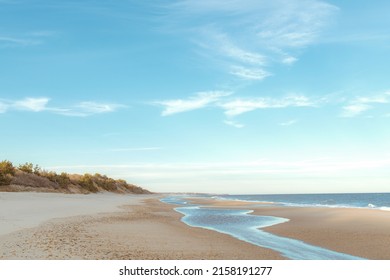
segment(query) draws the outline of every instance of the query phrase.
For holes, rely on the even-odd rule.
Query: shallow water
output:
[[[181,220],[189,226],[205,228],[226,234],[255,245],[271,249],[277,251],[282,255],[290,259],[303,260],[347,260],[362,259],[357,257],[333,251],[319,247],[310,245],[298,240],[278,236],[261,230],[263,228],[288,221],[288,219],[278,217],[251,215],[252,210],[234,209],[220,209],[199,207],[198,205],[187,203],[183,197],[170,197],[162,199],[163,202],[182,206],[174,209],[185,216]]]
[[[227,200],[237,200],[255,202],[270,202],[279,204],[283,206],[308,207],[320,207],[343,208],[359,208],[376,209],[386,211],[390,211],[390,193],[341,193],[337,194],[289,194],[267,195],[223,195],[213,196],[214,199]]]

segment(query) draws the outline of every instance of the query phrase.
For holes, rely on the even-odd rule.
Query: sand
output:
[[[126,204],[136,205],[141,202],[145,195],[119,195],[111,193],[104,193],[84,195],[82,194],[75,194],[71,195],[67,194],[56,193],[10,192],[0,192],[0,236],[20,229],[38,226],[40,224],[54,218],[62,218],[80,215],[89,215],[108,212],[116,212],[121,211],[120,206]]]
[[[284,208],[278,207],[271,207],[263,209],[257,209],[253,214],[275,216],[291,219],[289,222],[266,228],[264,230],[278,235],[298,239],[310,244],[368,259],[379,260],[390,260],[390,211],[384,211],[371,209],[315,208],[306,208],[290,207]]]
[[[138,196],[115,198],[115,194],[108,203],[103,197],[95,200],[95,197],[83,196],[65,195],[72,210],[66,211],[61,207],[56,208],[54,201],[63,200],[63,196],[59,194],[40,194],[24,193],[21,200],[15,199],[14,194],[8,194],[0,193],[2,216],[0,226],[10,224],[14,219],[17,225],[8,235],[4,229],[0,237],[0,259],[136,259],[140,260],[151,259],[284,259],[278,253],[267,249],[252,245],[229,236],[205,229],[189,227],[180,221],[181,215],[173,210],[173,206],[160,202],[156,196]],[[76,202],[81,199],[86,204],[91,204],[88,213]],[[23,208],[18,215],[9,212],[11,205],[14,209]],[[27,213],[34,221],[34,225],[27,222],[23,215]],[[37,205],[40,207],[40,211],[30,212]],[[29,197],[33,197],[34,203],[26,203]],[[101,204],[106,204],[106,208],[100,208]],[[1,203],[8,200],[8,206]],[[16,220],[21,217],[22,222]]]
[[[276,207],[268,203],[254,203],[242,201],[217,201],[209,199],[192,199],[192,202],[211,207],[236,208],[254,209],[254,215],[259,215],[281,217],[289,219],[291,221],[262,229],[263,230],[277,235],[300,240],[310,244],[340,252],[368,259],[381,260],[390,260],[390,211],[385,211],[374,209],[330,208],[325,208],[315,207],[311,208],[301,207]]]
[[[152,259],[284,259],[279,253],[241,241],[227,235],[206,229],[189,227],[180,221],[182,215],[175,211],[173,206],[160,202],[161,195],[116,195],[112,194],[80,195],[21,193],[0,193],[0,259],[135,259],[139,260]],[[232,201],[216,201],[208,199],[196,199],[195,201],[209,207],[242,208],[255,210],[253,214],[289,218],[289,222],[262,229],[271,233],[300,240],[310,244],[369,259],[383,259],[390,260],[390,212],[366,209],[348,209],[280,207],[270,204],[260,204]]]

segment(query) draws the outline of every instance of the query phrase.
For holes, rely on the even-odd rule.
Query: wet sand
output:
[[[34,217],[39,225],[19,223],[17,229],[13,228],[12,232],[0,234],[0,259],[135,259],[139,260],[152,259],[284,259],[278,253],[271,250],[252,245],[229,236],[205,229],[189,227],[180,221],[181,215],[173,210],[174,206],[163,203],[158,200],[158,196],[141,197],[134,196],[127,199],[126,203],[122,203],[120,199],[112,201],[112,205],[102,212],[99,207],[102,201],[97,200],[93,213],[83,213],[81,204],[80,209],[74,203],[70,217],[53,218],[60,214],[53,211],[51,217],[37,217],[51,208],[45,209],[45,205],[51,205],[57,194],[53,194],[34,199],[41,200],[41,209],[36,213],[30,213],[30,217]],[[3,217],[0,221],[0,229],[2,224],[12,221],[9,212],[1,212]],[[28,207],[21,202],[20,207],[25,207],[24,212],[28,212]],[[13,201],[13,207],[18,208],[17,199]],[[3,196],[0,192],[0,198],[3,197],[3,201],[12,198]],[[72,200],[72,195],[66,198]]]
[[[255,215],[259,215],[281,217],[289,219],[291,221],[261,229],[277,235],[291,238],[301,240],[307,243],[340,252],[369,259],[380,260],[390,260],[390,211],[384,211],[372,209],[323,208],[315,207],[311,208],[297,207],[277,207],[270,204],[257,204],[249,202],[233,201],[216,201],[208,199],[193,199],[192,202],[211,207],[238,208],[253,209]]]

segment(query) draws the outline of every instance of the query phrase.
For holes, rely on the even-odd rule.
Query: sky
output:
[[[200,192],[236,194],[366,192],[390,192],[390,28],[390,1],[250,0],[169,0],[143,1],[129,0],[113,1],[84,0],[0,0],[0,159],[7,159],[17,164],[33,162],[48,170],[73,173],[101,173],[137,184],[154,192]]]

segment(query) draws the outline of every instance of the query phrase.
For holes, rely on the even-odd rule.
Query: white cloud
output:
[[[87,102],[82,102],[71,107],[67,108],[51,108],[50,111],[51,111],[58,114],[66,116],[85,117],[97,114],[108,113],[117,111],[120,108],[127,107],[125,106],[120,104],[108,103],[101,103],[89,101]]]
[[[371,96],[361,96],[356,98],[349,102],[350,103],[342,108],[343,110],[341,116],[350,118],[351,117],[355,117],[360,115],[365,112],[374,108],[378,105],[382,104],[386,104],[390,103],[390,95],[388,91],[384,92],[384,93]]]
[[[321,31],[327,26],[332,18],[339,9],[335,6],[323,1],[312,0],[292,1],[278,0],[276,6],[266,18],[258,24],[257,28],[259,37],[268,44],[282,49],[289,48],[296,48],[308,46],[316,41],[320,35]]]
[[[161,101],[155,102],[155,104],[161,105],[165,107],[162,113],[162,116],[166,116],[178,113],[199,109],[203,108],[217,101],[222,97],[225,97],[231,94],[230,92],[218,91],[210,91],[206,92],[200,92],[195,95],[187,99],[180,99]]]
[[[267,77],[271,75],[271,74],[266,71],[262,69],[256,68],[252,68],[252,69],[239,66],[233,66],[231,69],[230,73],[236,76],[246,80],[262,80]]]
[[[117,104],[104,103],[92,102],[82,102],[74,106],[68,107],[52,107],[48,106],[50,99],[45,97],[39,98],[32,98],[28,97],[20,100],[0,100],[0,113],[5,113],[10,110],[24,111],[35,112],[51,112],[51,113],[69,116],[78,116],[82,117],[97,114],[112,112],[116,111],[117,109],[125,106]]]
[[[285,57],[280,61],[284,64],[290,65],[295,63],[298,59],[295,57],[291,56],[287,56]]]
[[[274,62],[289,65],[295,63],[298,59],[294,53],[318,41],[322,32],[330,25],[339,9],[335,6],[320,0],[275,0],[271,1],[251,0],[212,0],[208,1],[190,0],[178,0],[169,5],[170,13],[169,18],[170,24],[183,31],[187,34],[191,34],[191,40],[197,42],[202,49],[208,51],[214,60],[216,56],[222,59],[221,64],[228,73],[247,80],[249,77],[260,77],[260,75],[251,75],[241,71],[231,71],[232,64],[245,69],[252,69],[248,66],[259,66],[258,71],[268,72],[269,62]],[[259,78],[255,78],[254,80],[262,80]],[[236,73],[245,73],[240,75]],[[264,75],[262,79],[268,76]]]
[[[315,104],[314,102],[309,100],[307,97],[298,95],[300,96],[289,96],[282,98],[278,99],[272,98],[259,98],[245,99],[241,98],[218,104],[224,109],[227,116],[235,116],[258,109],[276,108],[297,107],[305,107],[314,106]]]
[[[28,111],[39,112],[44,111],[47,109],[46,105],[47,105],[50,99],[46,98],[26,98],[21,100],[20,100],[13,103],[12,106],[13,107],[18,110],[23,110]]]
[[[116,111],[119,107],[123,107],[122,105],[116,104],[105,103],[89,102],[81,102],[80,104],[76,105],[76,108],[79,108],[81,111],[82,112],[89,114],[95,114],[111,112]]]
[[[390,97],[387,96],[387,94],[383,94],[385,95],[380,96],[364,97],[360,97],[358,98],[353,102],[357,103],[361,103],[365,104],[370,103],[375,103],[384,104],[389,103],[390,99]]]
[[[225,120],[224,123],[227,125],[237,128],[242,128],[246,126],[242,124],[234,121],[229,120]]]
[[[364,104],[352,104],[343,107],[343,111],[342,116],[345,117],[353,117],[357,116],[366,111],[372,108],[371,106]]]
[[[265,56],[258,53],[249,51],[242,48],[232,43],[226,35],[219,34],[215,34],[216,46],[215,46],[222,54],[235,60],[244,63],[252,64],[257,65],[265,65],[267,60]]]

